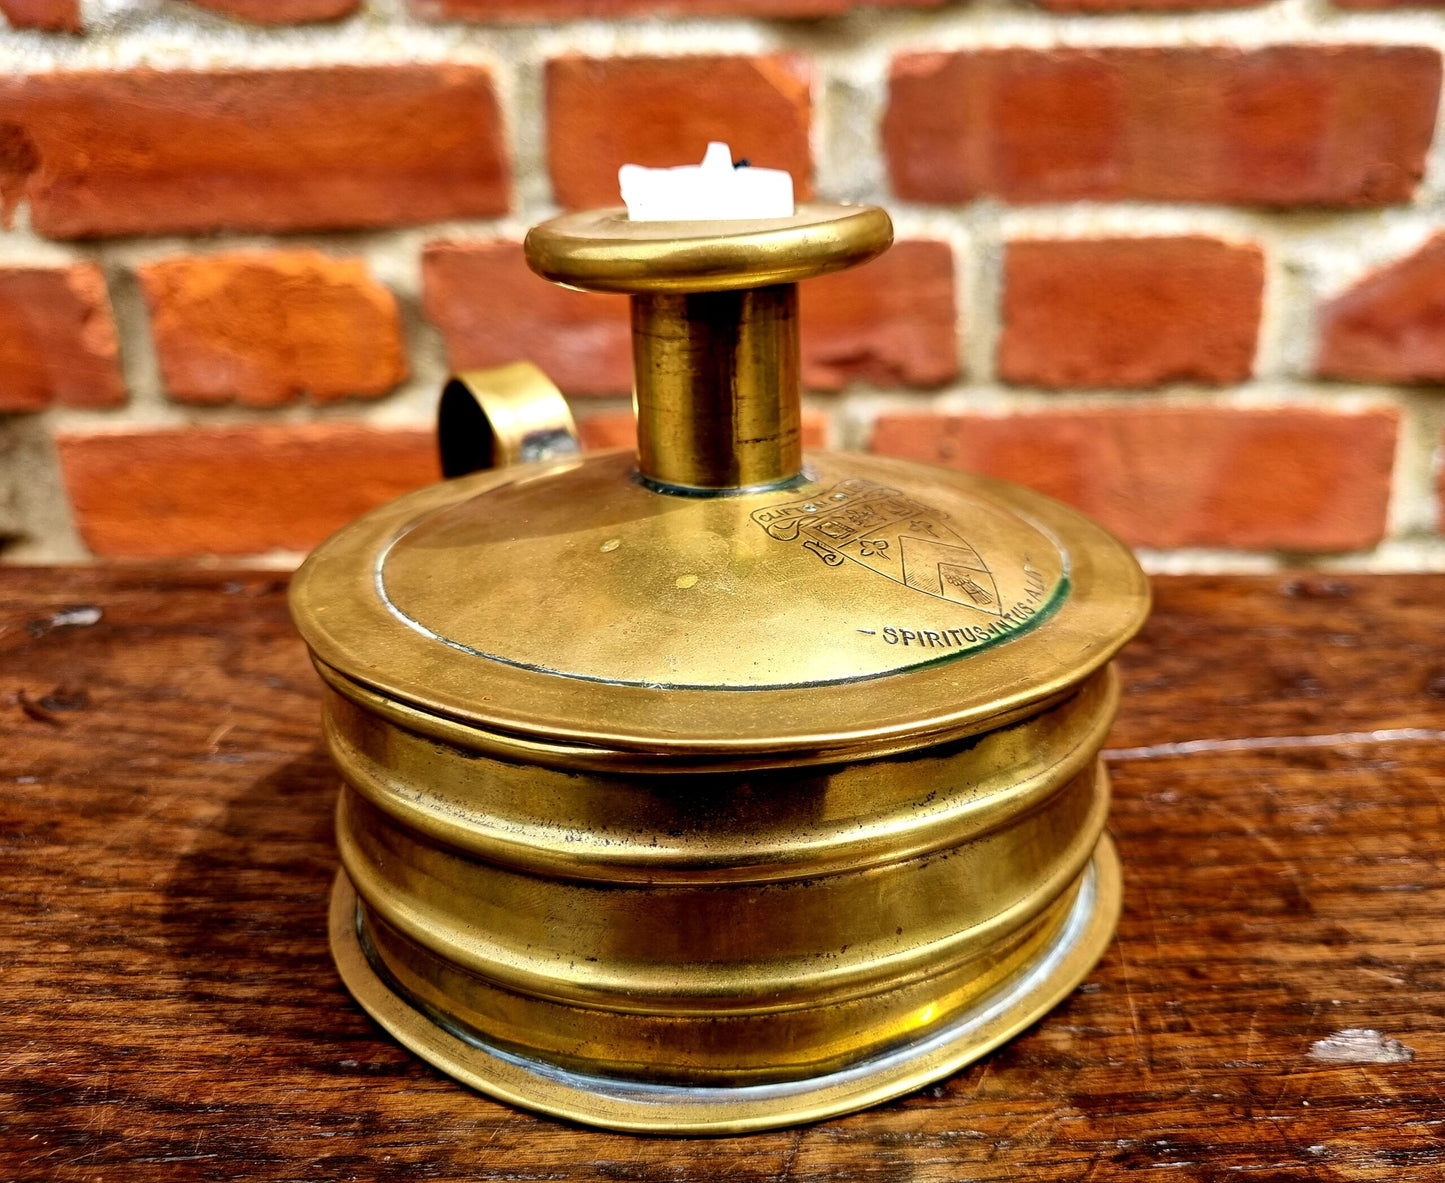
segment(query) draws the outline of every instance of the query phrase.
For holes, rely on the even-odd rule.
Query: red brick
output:
[[[1445,381],[1445,234],[1438,234],[1413,254],[1372,274],[1325,305],[1321,312],[1317,371],[1324,376],[1347,379],[1409,383]]]
[[[578,429],[584,448],[589,450],[636,446],[636,421],[632,410],[614,410],[584,414],[578,418]],[[801,430],[803,447],[813,449],[825,447],[827,432],[827,416],[814,408],[803,408]]]
[[[12,28],[75,33],[83,31],[79,0],[0,0],[0,10]]]
[[[0,267],[0,412],[36,411],[55,403],[71,407],[99,408],[123,405],[127,398],[119,366],[116,334],[102,272],[94,265],[78,264],[66,267]]]
[[[463,19],[481,21],[532,22],[571,19],[613,19],[642,16],[722,16],[804,18],[840,15],[854,8],[902,7],[907,8],[939,7],[949,0],[410,0],[416,14],[434,19]]]
[[[519,242],[436,242],[427,246],[423,256],[424,314],[442,330],[452,370],[483,368],[521,359],[535,361],[567,395],[627,394],[633,389],[629,309],[626,297],[573,291],[543,280],[527,267]]]
[[[883,135],[894,189],[904,199],[952,203],[992,194],[1017,202],[1140,199],[1292,205],[1371,206],[1407,200],[1419,180],[1434,126],[1441,69],[1437,51],[1417,46],[1315,46],[1277,46],[1250,51],[1222,48],[1017,49],[908,55],[895,60]]]
[[[1336,552],[1370,548],[1383,537],[1398,423],[1397,414],[1388,408],[1346,415],[1310,409],[1229,409],[1209,407],[1104,407],[997,418],[980,416],[888,415],[877,420],[872,449],[1024,483],[1080,508],[1135,545],[1158,548],[1215,547],[1306,552]]]
[[[657,167],[699,162],[709,140],[728,141],[736,158],[748,158],[755,165],[790,170],[799,197],[810,194],[810,73],[801,59],[792,56],[732,57],[701,55],[665,58],[558,58],[547,63],[548,162],[557,201],[568,208],[620,205],[616,170],[625,162]]]
[[[232,555],[307,549],[367,510],[439,478],[435,444],[430,431],[388,431],[344,422],[60,436],[58,446],[62,471],[81,536],[96,556],[164,558],[209,554]]]
[[[1006,247],[999,373],[1007,382],[1046,387],[1147,387],[1174,381],[1226,384],[1247,378],[1251,373],[1261,313],[1264,259],[1258,247],[1233,245],[1202,237],[1013,242]]]
[[[926,387],[942,385],[958,375],[959,359],[952,251],[946,242],[907,241],[898,243],[879,258],[863,266],[805,282],[800,287],[803,384],[809,390],[838,390],[855,378],[882,387]]]
[[[636,446],[636,419],[632,410],[617,410],[580,414],[577,420],[578,430],[584,450],[594,450]]]
[[[151,314],[151,327],[167,392],[178,401],[204,403],[238,402],[253,406],[275,406],[305,395],[318,402],[385,395],[408,375],[396,302],[391,292],[373,279],[362,260],[332,258],[313,250],[178,257],[144,265],[139,272]]]
[[[30,199],[32,224],[51,238],[235,230],[279,231],[410,224],[446,218],[495,215],[507,209],[508,169],[491,79],[481,66],[445,64],[199,72],[182,71],[64,72],[14,77],[0,83],[0,190],[9,205],[22,194]]]
[[[359,8],[360,0],[189,0],[193,5],[227,16],[262,25],[283,25],[333,20],[354,13]]]

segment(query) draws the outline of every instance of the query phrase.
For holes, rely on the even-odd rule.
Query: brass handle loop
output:
[[[449,478],[484,470],[575,455],[581,450],[575,421],[562,394],[537,366],[529,362],[518,362],[491,369],[466,371],[453,375],[443,388],[438,411],[437,436],[443,476]]]

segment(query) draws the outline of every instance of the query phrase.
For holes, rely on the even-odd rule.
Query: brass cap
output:
[[[664,497],[631,480],[632,456],[614,452],[468,477],[413,493],[361,519],[312,553],[292,584],[293,615],[329,682],[367,708],[427,731],[467,729],[466,743],[547,763],[588,767],[753,766],[805,763],[911,749],[995,727],[1070,692],[1133,635],[1148,612],[1148,584],[1129,550],[1082,514],[1018,486],[878,457],[814,454],[798,487],[719,498]]]
[[[559,284],[596,292],[643,293],[727,291],[794,282],[854,266],[881,254],[893,241],[891,218],[880,207],[804,202],[789,219],[695,222],[633,222],[621,207],[566,214],[533,228],[524,239],[527,261],[537,273]]]

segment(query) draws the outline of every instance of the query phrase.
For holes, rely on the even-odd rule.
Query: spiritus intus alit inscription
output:
[[[1044,574],[1031,566],[1029,559],[1024,557],[1022,568],[1027,585],[1026,600],[1017,602],[999,614],[998,618],[981,627],[975,625],[934,629],[887,626],[877,630],[859,629],[860,633],[879,636],[883,644],[947,649],[979,644],[1003,638],[1034,622],[1047,596],[1047,582]]]

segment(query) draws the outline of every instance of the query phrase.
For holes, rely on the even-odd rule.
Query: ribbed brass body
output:
[[[640,450],[563,458],[447,481],[372,512],[316,550],[293,582],[292,609],[325,685],[325,736],[344,783],[336,817],[341,863],[331,912],[332,945],[346,984],[387,1030],[456,1077],[504,1099],[573,1119],[621,1129],[726,1133],[806,1121],[894,1097],[969,1062],[1038,1018],[1078,983],[1108,943],[1120,902],[1117,859],[1105,833],[1109,785],[1098,755],[1119,700],[1110,658],[1144,620],[1149,589],[1129,552],[1084,516],[1022,488],[882,458],[801,453],[798,435],[796,280],[870,257],[888,242],[882,212],[808,206],[796,219],[722,234],[629,226],[614,215],[568,215],[528,238],[533,265],[566,283],[633,293]],[[458,394],[547,436],[565,418],[531,373],[471,374]],[[523,433],[496,426],[494,447]]]
[[[786,1080],[835,1070],[941,1026],[1020,969],[1057,933],[1103,827],[1108,791],[1094,754],[1113,714],[1111,677],[1103,673],[1078,694],[1042,715],[972,741],[884,761],[757,774],[601,776],[514,765],[403,733],[332,692],[327,699],[327,735],[347,784],[337,816],[342,862],[361,899],[374,957],[405,993],[496,1046],[580,1070],[681,1084]]]

